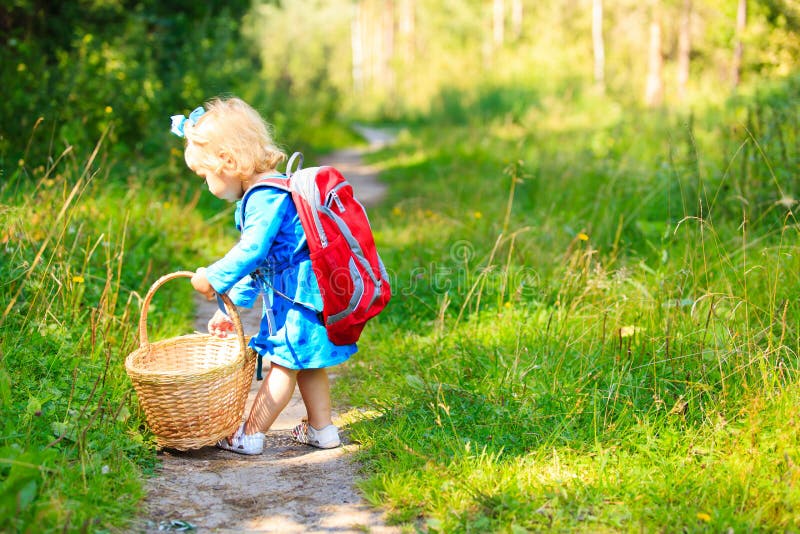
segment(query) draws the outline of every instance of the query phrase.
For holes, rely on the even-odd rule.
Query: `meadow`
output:
[[[359,356],[348,365],[341,391],[355,408],[351,435],[361,443],[366,476],[363,489],[375,504],[387,506],[394,521],[431,532],[620,531],[791,531],[799,528],[797,371],[800,346],[800,262],[796,205],[798,151],[797,78],[764,91],[695,113],[626,112],[595,98],[540,107],[518,117],[512,109],[466,101],[473,113],[444,115],[426,126],[401,130],[397,144],[373,156],[391,189],[375,221],[381,251],[393,277],[396,296],[385,316],[370,326]]]

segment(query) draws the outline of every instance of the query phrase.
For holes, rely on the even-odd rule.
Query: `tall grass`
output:
[[[790,530],[800,528],[796,466],[800,453],[794,403],[800,346],[800,255],[795,200],[798,139],[796,83],[790,82],[774,93],[694,116],[637,113],[598,118],[598,105],[579,106],[556,117],[538,108],[516,121],[496,120],[477,127],[448,131],[420,128],[383,153],[391,194],[386,210],[374,217],[387,266],[395,273],[396,298],[385,315],[371,327],[344,386],[352,403],[378,408],[352,427],[372,475],[362,486],[374,501],[389,505],[392,519],[434,531],[621,530]]]
[[[199,219],[193,211],[189,189],[157,183],[137,171],[108,160],[102,137],[93,152],[82,158],[69,147],[39,165],[21,160],[6,173],[0,191],[0,280],[0,398],[2,405],[0,444],[0,530],[13,532],[94,531],[124,527],[133,517],[143,493],[141,475],[155,464],[154,445],[144,426],[122,362],[136,345],[140,297],[156,276],[185,265],[190,252],[185,235]],[[156,336],[190,328],[191,302],[188,288],[176,288],[152,309],[150,327]]]

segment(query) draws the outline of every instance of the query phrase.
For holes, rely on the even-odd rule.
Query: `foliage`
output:
[[[800,310],[795,295],[800,291],[796,187],[798,115],[796,77],[772,87],[753,99],[738,98],[690,116],[636,110],[607,113],[613,108],[595,98],[535,111],[522,124],[509,123],[500,104],[472,108],[473,116],[491,116],[491,106],[498,105],[495,119],[442,130],[437,122],[400,135],[397,145],[374,156],[389,183],[390,197],[384,210],[372,215],[396,297],[387,310],[368,330],[361,352],[349,365],[338,391],[368,410],[351,426],[371,475],[362,487],[372,500],[388,507],[393,521],[433,531],[793,530],[800,526],[793,510],[800,497],[794,483],[799,452],[793,399],[797,393]]]
[[[94,142],[110,125],[109,144],[111,150],[125,156],[133,152],[159,150],[167,136],[169,115],[193,107],[215,94],[231,92],[243,86],[237,81],[247,77],[257,63],[252,52],[239,36],[237,24],[250,2],[206,2],[189,5],[184,2],[132,2],[120,0],[101,2],[83,1],[58,3],[22,2],[0,9],[0,19],[8,30],[0,46],[0,71],[4,80],[14,81],[0,105],[0,157],[15,163],[21,157],[40,162],[52,153],[73,145],[81,153],[90,151]],[[36,126],[38,136],[25,145]]]
[[[350,73],[345,66],[335,60],[347,55],[349,48],[349,2],[319,0],[310,2],[258,3],[244,21],[243,32],[254,44],[261,61],[260,77],[269,85],[262,93],[262,106],[285,144],[306,152],[310,149],[332,149],[337,136],[331,137],[331,126],[341,119],[342,89]],[[360,141],[356,136],[344,139],[352,143]]]
[[[441,101],[463,95],[465,106],[486,88],[515,86],[560,100],[580,99],[583,92],[593,92],[592,1],[561,2],[446,0],[407,0],[387,3],[380,0],[336,1],[300,0],[294,2],[262,3],[248,16],[252,41],[259,43],[264,73],[287,90],[277,94],[291,94],[324,109],[340,108],[359,116],[395,119],[416,115],[423,117]],[[744,46],[743,80],[750,82],[789,75],[797,69],[800,50],[797,2],[767,0],[749,3],[746,33],[736,35],[736,1],[693,0],[690,25],[691,61],[688,97],[682,101],[676,88],[679,29],[685,3],[681,1],[658,1],[659,9],[651,10],[651,3],[626,0],[604,4],[605,79],[608,94],[616,102],[638,103],[644,90],[650,22],[655,19],[661,22],[666,102],[670,105],[694,105],[710,100],[722,103],[732,92],[733,47],[739,38]],[[503,6],[502,38],[498,41],[493,32],[493,7]],[[522,5],[522,17],[515,23],[510,5]],[[525,107],[524,94],[515,106]],[[535,107],[540,101],[535,99],[528,104]]]

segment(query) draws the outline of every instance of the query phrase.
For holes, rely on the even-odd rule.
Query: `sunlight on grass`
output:
[[[441,140],[434,128],[387,151],[389,159],[424,149],[426,160],[386,170],[391,196],[377,223],[385,263],[397,273],[418,273],[413,282],[401,277],[388,312],[367,329],[361,348],[370,355],[350,363],[342,386],[353,404],[376,407],[381,415],[352,423],[352,431],[371,476],[361,486],[373,502],[388,505],[392,521],[433,531],[534,531],[725,530],[796,529],[798,436],[795,424],[800,326],[796,296],[800,288],[800,249],[792,201],[778,202],[797,181],[781,170],[795,157],[782,154],[799,133],[776,112],[761,110],[760,138],[707,118],[682,119],[614,114],[602,125],[578,109],[573,134],[560,129],[570,118],[555,117],[538,132],[499,120],[490,126],[491,140],[475,130],[458,130]],[[514,181],[498,179],[513,154],[523,162]]]

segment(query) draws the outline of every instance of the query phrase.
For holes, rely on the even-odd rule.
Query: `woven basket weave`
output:
[[[128,355],[125,361],[125,368],[130,377],[149,426],[159,446],[185,450],[210,445],[234,433],[243,419],[244,409],[255,368],[256,354],[247,346],[239,314],[227,295],[220,295],[235,328],[236,337],[222,338],[207,334],[186,335],[149,343],[147,333],[147,316],[150,302],[156,290],[167,281],[180,277],[192,277],[194,272],[180,271],[162,277],[153,284],[144,299],[139,322],[140,347]]]

